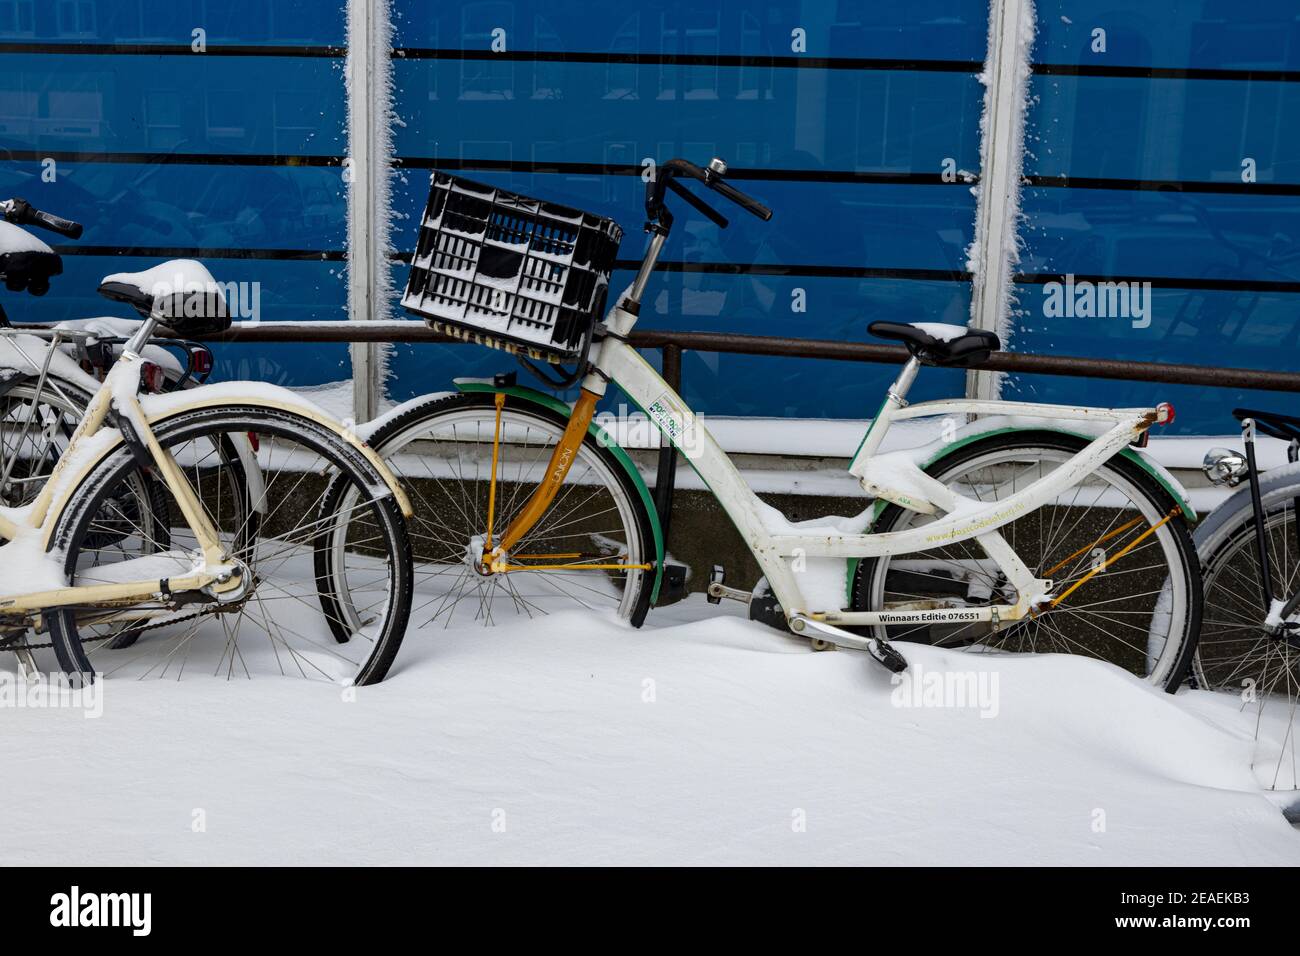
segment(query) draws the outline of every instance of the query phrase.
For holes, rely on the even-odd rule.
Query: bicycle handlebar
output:
[[[763,221],[770,221],[773,215],[773,210],[749,196],[741,192],[721,179],[717,179],[709,185],[722,195]]]
[[[773,214],[771,209],[724,181],[727,170],[726,164],[719,159],[714,159],[707,168],[702,168],[684,159],[675,158],[661,164],[653,180],[647,184],[646,211],[651,221],[658,221],[666,212],[663,206],[665,191],[669,189],[686,200],[699,211],[721,227],[727,227],[727,220],[696,196],[674,181],[676,177],[685,176],[695,179],[765,222],[770,220]]]
[[[18,225],[30,225],[56,233],[72,239],[79,239],[84,231],[81,224],[43,211],[33,206],[24,199],[15,198],[0,202],[0,211],[6,221]]]

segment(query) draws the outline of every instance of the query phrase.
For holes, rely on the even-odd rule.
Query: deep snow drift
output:
[[[395,863],[1300,864],[1300,837],[1260,790],[1252,773],[1253,721],[1224,698],[1191,692],[1172,699],[1103,664],[1067,657],[1008,658],[908,648],[921,675],[962,670],[991,696],[965,709],[895,705],[925,700],[923,694],[904,694],[864,654],[822,652],[694,600],[655,613],[640,633],[594,613],[572,612],[497,626],[412,631],[389,681],[347,697],[338,687],[291,678],[220,679],[188,673],[182,681],[107,681],[102,718],[56,710],[0,709],[6,805],[5,863]]]

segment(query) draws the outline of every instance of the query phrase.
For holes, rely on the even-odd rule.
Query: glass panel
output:
[[[964,250],[973,238],[974,200],[966,188],[746,180],[736,184],[774,209],[773,220],[764,223],[706,190],[700,190],[731,222],[723,231],[680,201],[674,205],[675,226],[661,258],[665,261],[776,265],[807,265],[850,268],[934,270],[959,273],[964,267]],[[644,249],[639,226],[644,219],[644,187],[638,177],[466,172],[464,177],[566,204],[617,220],[626,228],[621,258],[639,258]],[[399,250],[411,252],[428,189],[426,176],[411,171],[395,191],[394,208],[413,211],[410,219],[399,220],[394,242]]]
[[[1153,0],[1136,8],[1095,0],[1039,2],[1039,27],[1025,166],[1036,186],[1025,189],[1021,296],[1012,347],[1024,351],[1243,368],[1295,369],[1300,276],[1300,140],[1292,119],[1300,108],[1300,35],[1295,4],[1271,0],[1229,4],[1220,0]],[[1236,404],[1286,405],[1290,395],[1250,395],[1227,390],[1025,376],[1009,379],[1009,393],[1071,403],[1137,405],[1168,397],[1179,407],[1174,433],[1221,434],[1236,430],[1229,413]]]
[[[345,117],[344,86],[338,64],[330,59],[290,57],[209,57],[198,55],[104,55],[6,54],[0,58],[0,151],[145,152],[161,148],[187,153],[207,153],[340,156],[344,150]]]
[[[63,271],[46,297],[10,296],[3,303],[14,323],[133,313],[98,296],[95,290],[104,274],[145,269],[168,257],[201,258],[218,281],[237,283],[230,305],[240,319],[298,320],[346,317],[343,251],[346,241],[346,198],[337,158],[344,152],[345,103],[341,62],[345,5],[330,0],[0,0],[0,43],[17,43],[23,50],[0,57],[0,198],[15,195],[86,224],[85,236],[78,243],[42,235],[63,251]],[[349,379],[351,372],[347,345],[217,345],[215,379],[250,378],[307,387]],[[289,46],[295,55],[211,56],[220,45]],[[97,44],[165,44],[183,52],[173,54],[104,52]],[[319,396],[345,414],[350,408],[350,383]],[[190,53],[193,31],[203,29],[209,54]],[[73,55],[50,47],[71,43],[87,44]]]
[[[1198,192],[1158,192],[1068,188],[1026,189],[1022,204],[1029,222],[1022,234],[1027,248],[1021,262],[1021,271],[1143,277],[1155,279],[1206,279],[1268,282],[1300,281],[1300,196],[1227,195]]]
[[[722,231],[683,203],[673,203],[676,226],[661,260],[691,268],[657,276],[643,314],[646,326],[865,341],[870,318],[966,322],[971,299],[964,252],[972,239],[975,202],[963,171],[977,171],[987,4],[968,0],[883,4],[854,0],[707,0],[687,5],[638,0],[603,6],[571,0],[495,0],[449,5],[420,0],[396,0],[396,25],[397,155],[409,162],[395,190],[398,250],[411,252],[431,166],[617,219],[626,229],[619,262],[629,268],[644,249],[644,164],[681,156],[703,163],[717,155],[731,163],[735,185],[773,207],[775,218],[764,224],[717,198],[731,228]],[[692,356],[686,394],[704,410],[718,414],[861,415],[873,412],[894,370],[851,364]],[[437,386],[454,375],[493,372],[509,366],[508,357],[478,348],[397,347],[391,359],[393,398]],[[936,373],[928,381],[961,392],[962,373]],[[611,281],[618,289],[632,279],[622,270]],[[764,383],[786,382],[778,394]]]
[[[1030,113],[1026,172],[1036,175],[1241,184],[1245,160],[1249,159],[1256,183],[1300,182],[1300,88],[1300,83],[1222,80],[1182,80],[1102,77],[1038,76],[1033,81],[1034,106]]]
[[[1205,290],[1156,287],[1151,290],[1147,316],[1045,316],[1051,291],[1041,286],[1019,286],[1018,293],[1023,311],[1014,344],[1017,350],[1105,358],[1289,371],[1300,370],[1295,357],[1300,353],[1300,293]],[[1166,400],[1176,404],[1176,423],[1156,434],[1226,434],[1236,431],[1229,412],[1236,406],[1285,409],[1294,406],[1294,395],[1283,393],[1150,384],[1145,382],[1074,379],[1039,376],[1013,376],[1004,394],[1008,397],[1080,403],[1101,403],[1118,407],[1136,407]],[[1085,292],[1075,289],[1076,303]]]
[[[0,198],[19,196],[83,224],[87,228],[81,244],[100,245],[188,247],[199,249],[256,248],[343,250],[346,240],[346,202],[339,170],[326,168],[157,165],[126,163],[59,163],[55,182],[40,182],[39,168],[32,163],[0,162]]]
[[[342,46],[345,42],[343,3],[318,0],[0,0],[0,42],[164,43],[190,46],[196,27],[205,30],[207,44],[272,45],[323,45]]]
[[[949,60],[982,62],[987,32],[987,3],[982,0],[915,0],[906,4],[845,0],[832,3],[825,0],[700,0],[673,12],[660,0],[628,0],[615,4],[594,4],[587,0],[497,0],[465,4],[441,4],[423,0],[395,0],[396,46],[412,48],[486,50],[492,27],[505,28],[507,51],[559,50],[582,53],[704,53],[728,56],[792,56],[795,30],[803,30],[804,56],[819,57]],[[690,67],[711,73],[713,67]]]
[[[397,154],[404,157],[487,158],[466,144],[497,143],[493,158],[532,161],[534,151],[549,143],[549,157],[569,162],[601,163],[609,142],[634,143],[621,160],[630,163],[675,156],[688,144],[721,154],[736,166],[803,170],[859,170],[924,173],[938,177],[950,158],[954,169],[979,171],[978,123],[984,89],[971,75],[912,71],[769,69],[761,81],[752,68],[719,68],[714,91],[705,97],[698,75],[671,79],[656,65],[504,63],[513,73],[449,60],[396,61],[397,109],[403,123],[394,131]],[[531,95],[539,87],[548,91],[543,98]],[[439,93],[460,90],[460,96]]]
[[[1105,66],[1134,66],[1170,69],[1297,69],[1300,65],[1300,18],[1294,0],[1144,0],[1139,4],[1102,0],[1036,0],[1039,27],[1034,56],[1035,62]]]

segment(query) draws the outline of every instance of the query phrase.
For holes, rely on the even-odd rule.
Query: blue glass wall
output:
[[[1104,0],[1037,0],[1038,24],[1026,167],[1031,184],[1024,194],[1024,254],[1014,346],[1018,350],[1209,365],[1295,370],[1300,349],[1300,98],[1300,10],[1292,0],[1145,0],[1140,5]],[[1175,430],[1185,433],[1232,432],[1231,407],[1254,404],[1286,410],[1295,398],[1280,394],[1029,377],[1012,379],[1010,395],[1054,400],[1143,405],[1164,398],[1175,402],[1179,415]],[[1080,279],[1152,283],[1150,316],[1071,317],[1050,306],[1051,281],[1071,272]]]
[[[569,0],[495,0],[455,3],[396,0],[397,153],[403,169],[394,204],[413,217],[400,226],[396,246],[410,252],[431,166],[617,218],[627,232],[620,255],[629,269],[644,250],[642,161],[724,156],[738,185],[775,209],[768,224],[724,208],[733,225],[722,231],[683,205],[661,261],[684,264],[654,279],[642,315],[642,327],[712,330],[863,341],[872,318],[966,322],[971,296],[962,253],[972,237],[975,204],[967,183],[943,170],[977,171],[982,88],[975,78],[985,56],[988,6],[981,0],[926,0],[905,4],[860,0],[631,0],[611,5]],[[878,366],[687,354],[684,375],[686,397],[705,413],[847,417],[872,414],[893,370]],[[397,348],[392,360],[392,395],[399,399],[445,383],[452,375],[509,370],[510,358],[486,349]],[[961,374],[930,371],[917,389],[932,396],[963,388]],[[632,278],[626,268],[613,278],[616,287]],[[504,42],[505,52],[492,52],[493,33]]]
[[[17,196],[86,224],[81,241],[55,243],[63,254],[64,271],[45,298],[6,296],[3,303],[15,323],[128,312],[94,294],[100,278],[108,273],[144,268],[168,257],[201,258],[218,280],[259,283],[261,319],[345,318],[344,258],[346,205],[338,161],[345,149],[345,111],[341,45],[345,34],[341,0],[0,0],[0,196]],[[218,377],[251,377],[301,386],[350,377],[346,346],[222,346],[216,349]],[[196,29],[207,49],[195,52]]]
[[[975,0],[632,0],[612,5],[576,0],[394,0],[398,252],[409,252],[431,167],[611,214],[626,226],[619,283],[643,250],[640,167],[646,159],[726,157],[738,184],[775,208],[768,225],[735,212],[725,232],[683,208],[642,321],[649,326],[864,340],[870,319],[965,321],[971,296],[963,259],[975,212],[968,182],[944,171],[976,171],[988,8]],[[1300,15],[1293,0],[1039,0],[1014,349],[1267,368],[1294,368],[1300,330]],[[61,243],[66,274],[45,299],[5,297],[16,322],[121,312],[93,293],[100,276],[180,255],[204,258],[218,278],[261,283],[261,316],[276,319],[343,317],[345,310],[343,0],[0,0],[0,191],[87,222],[80,243]],[[685,368],[688,398],[709,414],[869,415],[890,368],[690,354]],[[1024,376],[1009,380],[1010,395],[1065,401],[1135,403],[1174,399],[1182,432],[1225,432],[1233,403],[1286,404],[1276,396]],[[218,372],[306,385],[348,377],[344,346],[228,347]],[[510,368],[507,357],[482,348],[396,347],[392,398],[444,386],[454,374]],[[1151,282],[1149,320],[1053,314],[1050,283],[1069,274],[1082,281]],[[960,391],[960,373],[927,372],[920,394]],[[207,52],[190,48],[199,29]],[[392,265],[400,289],[406,267]]]

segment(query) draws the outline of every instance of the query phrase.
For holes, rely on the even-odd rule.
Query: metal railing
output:
[[[1245,388],[1300,393],[1300,373],[1294,372],[1023,353],[999,351],[971,367],[992,371],[1214,387]],[[866,343],[726,333],[659,330],[633,330],[630,341],[636,348],[661,349],[665,357],[664,376],[674,388],[680,389],[681,353],[688,351],[819,359],[901,365],[908,358],[904,347]],[[225,333],[206,337],[206,341],[329,343],[374,342],[463,344],[416,321],[338,321],[330,322],[284,322],[236,323]]]

